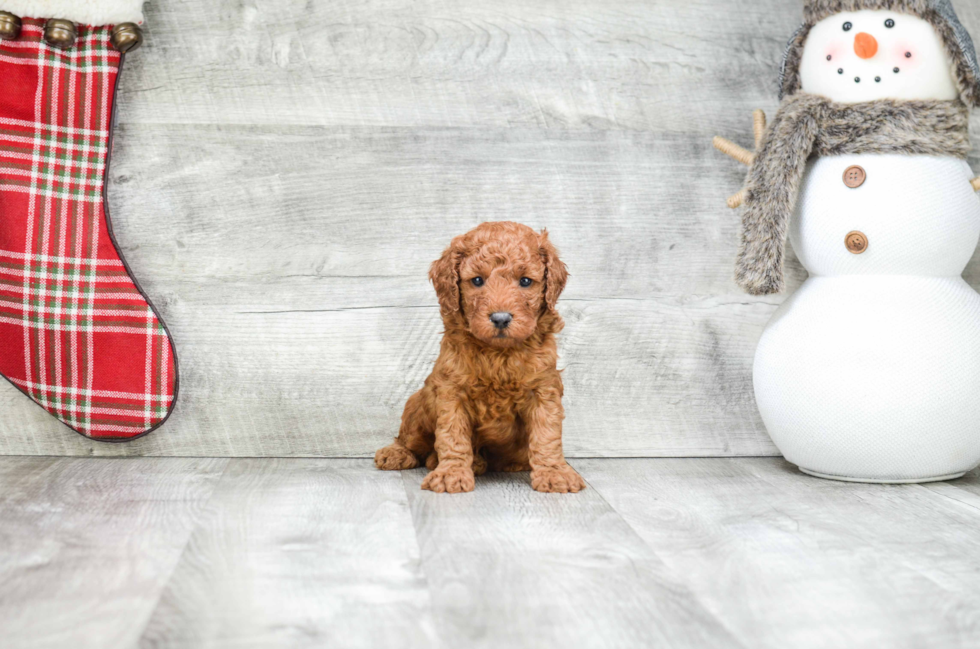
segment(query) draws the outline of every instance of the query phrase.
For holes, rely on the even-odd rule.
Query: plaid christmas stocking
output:
[[[133,278],[114,241],[105,199],[106,177],[112,139],[112,120],[117,80],[126,51],[140,45],[141,0],[0,0],[0,369],[0,373],[35,402],[78,433],[103,441],[128,441],[152,431],[168,418],[177,396],[177,368],[173,346],[165,326]]]

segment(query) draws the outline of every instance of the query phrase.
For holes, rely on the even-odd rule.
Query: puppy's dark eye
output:
[[[533,284],[533,280],[532,279],[527,277],[524,277],[520,279],[520,286],[523,287],[529,287]]]
[[[853,24],[850,22],[845,22],[843,26],[843,30],[846,32],[851,30],[853,28]]]
[[[476,277],[471,280],[471,283],[476,287],[482,287],[484,284],[484,279],[481,277]]]
[[[895,21],[892,19],[887,19],[885,22],[885,26],[890,29],[895,27]]]

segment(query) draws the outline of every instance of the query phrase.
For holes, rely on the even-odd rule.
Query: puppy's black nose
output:
[[[506,329],[513,320],[512,314],[507,312],[495,312],[490,315],[490,319],[497,329]]]

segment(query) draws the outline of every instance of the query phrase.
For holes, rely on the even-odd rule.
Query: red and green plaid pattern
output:
[[[48,47],[41,38],[43,21],[26,19],[20,39],[0,42],[0,333],[0,373],[48,411],[79,433],[95,438],[120,440],[142,435],[164,421],[173,406],[177,379],[173,350],[166,330],[132,279],[114,246],[105,211],[104,191],[114,93],[121,57],[110,45],[110,28],[80,28],[76,45],[65,52]]]

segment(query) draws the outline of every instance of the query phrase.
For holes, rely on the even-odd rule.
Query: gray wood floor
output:
[[[0,647],[22,648],[429,647],[630,647],[954,649],[980,646],[980,473],[946,485],[874,486],[827,482],[800,475],[778,459],[594,459],[574,461],[591,487],[575,497],[533,493],[526,474],[484,476],[471,495],[441,496],[418,490],[424,472],[379,473],[363,460],[0,457]]]

